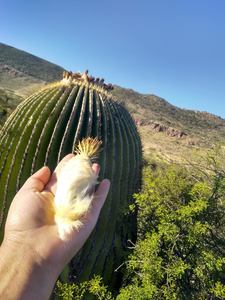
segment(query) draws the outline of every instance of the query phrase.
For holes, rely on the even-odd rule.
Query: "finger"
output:
[[[99,164],[95,163],[92,165],[92,169],[93,171],[96,175],[97,176],[98,176],[100,171],[100,167]]]
[[[50,169],[46,166],[44,166],[30,177],[27,180],[21,189],[30,189],[41,192],[44,188],[45,186],[48,182],[50,178],[51,173]]]
[[[55,195],[57,183],[57,178],[59,175],[61,171],[61,170],[65,164],[67,162],[72,158],[75,156],[71,153],[64,157],[59,163],[53,173],[48,183],[45,188],[46,191],[50,192],[54,195]]]
[[[108,179],[104,179],[100,184],[96,192],[95,192],[92,204],[92,207],[90,212],[89,219],[90,220],[95,224],[96,224],[98,218],[101,210],[104,204],[108,194],[110,187],[110,182]]]
[[[79,230],[79,235],[77,229],[73,229],[75,230],[71,233],[71,237],[69,240],[73,248],[77,246],[78,239],[80,242],[81,246],[82,246],[94,228],[96,224],[102,207],[105,201],[110,187],[110,183],[108,179],[104,179],[100,184],[96,192],[95,192],[91,208],[87,215],[84,217],[80,219],[81,223],[85,226],[82,226]]]

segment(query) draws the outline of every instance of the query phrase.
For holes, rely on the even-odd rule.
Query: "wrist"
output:
[[[57,274],[43,260],[34,249],[27,244],[18,242],[19,241],[4,240],[0,248],[0,278],[1,282],[0,291],[0,299],[31,299],[35,300],[42,299],[48,299],[54,286],[54,284],[57,278]]]

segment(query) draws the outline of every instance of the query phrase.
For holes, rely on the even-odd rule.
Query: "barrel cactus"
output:
[[[72,260],[67,269],[70,280],[77,278],[81,280],[86,280],[99,273],[104,279],[106,283],[115,286],[118,279],[116,270],[123,260],[126,253],[128,239],[135,240],[136,222],[135,216],[131,216],[127,213],[127,209],[132,200],[132,194],[140,187],[141,151],[141,143],[135,124],[125,108],[111,96],[110,91],[113,85],[105,84],[103,80],[89,76],[88,72],[82,73],[65,72],[61,81],[46,86],[21,103],[8,119],[0,133],[0,191],[1,197],[0,206],[1,240],[3,236],[3,229],[9,206],[15,194],[29,176],[45,164],[53,171],[57,164],[66,154],[72,152],[77,143],[84,137],[91,137],[100,139],[103,143],[103,149],[100,153],[99,160],[101,167],[100,178],[109,178],[111,182],[111,188],[98,222],[94,231],[78,255]]]

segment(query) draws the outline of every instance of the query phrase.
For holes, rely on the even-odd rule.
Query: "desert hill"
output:
[[[209,113],[183,109],[177,107],[172,105],[167,101],[155,95],[143,95],[131,89],[126,89],[118,86],[114,86],[113,95],[125,105],[133,117],[141,134],[144,153],[147,158],[178,161],[182,160],[185,156],[190,157],[193,150],[203,152],[210,148],[216,143],[225,143],[225,120]],[[5,119],[18,104],[22,100],[36,90],[49,82],[58,80],[62,77],[63,68],[26,52],[4,44],[0,43],[0,125],[4,123]]]

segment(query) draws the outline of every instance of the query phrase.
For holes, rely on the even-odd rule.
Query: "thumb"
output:
[[[50,169],[46,166],[44,166],[30,177],[27,180],[21,189],[21,190],[25,190],[30,189],[40,192],[43,191],[43,190],[45,186],[48,182],[50,178],[51,174],[51,173]]]

